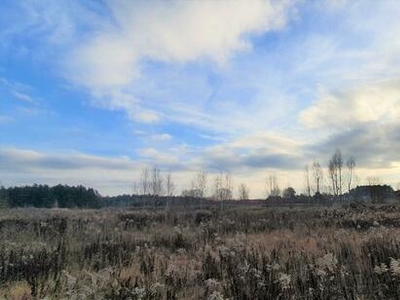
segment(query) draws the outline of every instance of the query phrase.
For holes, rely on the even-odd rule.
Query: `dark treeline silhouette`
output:
[[[32,186],[0,188],[0,206],[12,207],[42,207],[49,208],[53,207],[68,208],[97,208],[101,206],[101,195],[94,189],[81,186],[76,186],[58,185],[50,188],[48,185],[34,185]]]
[[[218,206],[218,201],[210,199],[188,196],[125,195],[111,196],[101,196],[96,190],[82,186],[75,186],[59,185],[51,187],[47,185],[35,185],[31,186],[0,188],[0,208],[30,207],[47,208],[59,207],[60,208],[91,208],[114,207],[133,207],[164,208],[168,210],[173,207],[181,207],[202,208]],[[296,195],[294,189],[290,188],[285,190],[282,196],[270,196],[266,199],[254,200],[226,200],[224,205],[229,206],[268,206],[291,205],[295,204],[302,205],[329,205],[335,202],[361,201],[375,203],[380,203],[390,200],[400,199],[400,192],[395,192],[389,185],[370,185],[366,186],[358,186],[339,198],[333,195],[317,193],[313,196],[302,195]]]
[[[358,186],[350,191],[349,195],[351,200],[355,199],[373,202],[374,203],[379,203],[383,202],[388,199],[398,198],[398,193],[395,192],[391,186],[387,185],[382,185],[378,184],[376,185]]]
[[[334,203],[340,203],[354,201],[358,201],[372,203],[380,203],[398,201],[400,200],[400,190],[396,191],[389,185],[373,184],[375,185],[368,185],[358,186],[352,189],[347,193],[342,194],[339,196],[336,194],[316,193],[312,196],[301,194],[299,195],[283,193],[283,196],[270,196],[266,199],[268,205],[291,204],[301,203],[306,204],[317,204],[328,205]]]
[[[87,188],[83,186],[77,186],[59,185],[51,187],[47,185],[35,185],[31,186],[0,188],[0,208],[30,207],[45,208],[51,208],[55,207],[64,208],[90,208],[113,207],[164,207],[167,209],[171,206],[199,206],[203,199],[192,197],[168,197],[149,195],[129,195],[107,196],[103,197],[97,191],[92,188]],[[215,204],[215,201],[207,201],[213,204]]]

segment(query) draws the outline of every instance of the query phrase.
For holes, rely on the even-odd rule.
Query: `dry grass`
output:
[[[394,206],[353,207],[330,208],[277,208],[255,209],[251,208],[229,209],[222,214],[217,210],[204,211],[176,212],[108,209],[100,210],[83,210],[19,209],[0,210],[0,299],[11,299],[398,299],[400,295],[400,207]]]

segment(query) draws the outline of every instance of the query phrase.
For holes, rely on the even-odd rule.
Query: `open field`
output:
[[[11,299],[369,299],[400,299],[400,206],[392,205],[369,206],[353,205],[348,207],[314,208],[228,208],[222,213],[216,207],[209,210],[195,211],[187,209],[174,212],[120,209],[84,210],[52,209],[22,209],[0,210],[0,299]]]

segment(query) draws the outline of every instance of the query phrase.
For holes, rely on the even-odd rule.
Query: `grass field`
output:
[[[199,211],[188,209],[171,212],[152,210],[107,209],[95,210],[28,209],[0,210],[0,299],[400,299],[400,206],[392,205],[371,206],[353,205],[327,208],[244,208],[228,208],[222,213],[217,208]]]

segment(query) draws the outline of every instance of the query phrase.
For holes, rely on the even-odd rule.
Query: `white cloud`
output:
[[[242,1],[177,1],[173,2],[157,1],[151,1],[139,3],[123,0],[111,2],[111,7],[119,25],[118,29],[127,41],[131,42],[136,47],[135,52],[142,56],[165,61],[179,61],[184,62],[194,60],[204,56],[219,61],[225,61],[233,51],[247,49],[250,45],[244,35],[250,33],[257,33],[279,29],[285,24],[288,1],[268,1],[260,0]]]
[[[2,147],[0,150],[0,164],[3,169],[11,169],[15,166],[28,169],[34,170],[42,168],[53,169],[63,169],[67,170],[74,169],[94,168],[105,169],[115,169],[126,170],[135,167],[135,163],[131,161],[128,157],[123,156],[117,157],[103,157],[76,152],[69,152],[56,154],[17,148],[6,148]]]
[[[160,151],[154,148],[142,148],[137,151],[137,152],[144,160],[150,164],[168,166],[174,166],[176,167],[179,163],[179,157],[171,154],[167,153],[167,151]]]
[[[9,93],[15,98],[24,102],[34,105],[39,105],[39,102],[35,99],[29,93],[31,92],[32,88],[29,86],[25,84],[19,83],[21,82],[15,82],[5,79],[7,78],[0,77],[0,84],[4,86]]]
[[[299,121],[308,128],[337,129],[348,128],[361,123],[374,122],[386,123],[390,122],[397,121],[400,116],[400,95],[399,80],[393,80],[391,81],[379,82],[373,85],[359,86],[353,89],[335,93],[330,93],[322,90],[317,101],[299,114]]]
[[[104,34],[97,36],[86,45],[84,45],[72,52],[72,61],[68,60],[66,64],[68,75],[72,79],[78,84],[87,87],[96,94],[105,93],[109,93],[112,88],[124,86],[132,82],[134,78],[138,76],[139,72],[136,68],[137,56],[134,45],[132,45],[122,37]]]
[[[96,104],[126,111],[132,120],[150,123],[156,122],[164,116],[150,108],[151,104],[137,98],[128,102],[120,99],[131,95],[129,87],[140,75],[141,70],[140,66],[144,59],[169,63],[184,63],[201,59],[208,59],[223,65],[236,51],[245,51],[252,47],[248,36],[281,29],[286,23],[288,11],[293,1],[258,0],[218,1],[131,1],[119,0],[107,2],[113,16],[104,20],[104,24],[92,36],[78,44],[66,59],[64,65],[67,78],[80,86],[87,88],[97,99]],[[180,114],[176,118],[183,118]]]
[[[301,149],[304,144],[301,140],[297,140],[294,138],[289,138],[286,133],[258,131],[256,131],[251,134],[243,137],[238,138],[230,143],[233,147],[245,149],[268,149],[269,152],[277,154],[293,154],[297,150]]]
[[[137,110],[140,112],[131,114],[130,112],[129,116],[131,119],[139,122],[148,123],[155,123],[159,121],[160,117],[159,113],[149,110],[139,108]]]
[[[156,141],[168,141],[172,139],[172,136],[170,134],[164,133],[162,134],[157,134],[150,136],[150,139]]]
[[[16,91],[12,91],[12,95],[16,98],[23,101],[31,104],[38,105],[38,102],[35,100],[30,96],[26,94]]]
[[[279,133],[271,131],[267,132],[260,131],[249,134],[244,134],[234,137],[227,141],[218,143],[214,145],[198,149],[192,148],[189,152],[189,158],[184,160],[193,170],[197,169],[215,172],[227,170],[236,174],[245,173],[253,180],[257,180],[257,174],[264,172],[263,178],[266,173],[273,171],[286,172],[289,170],[295,171],[304,166],[307,162],[307,158],[304,152],[305,144],[288,136],[284,133]]]

